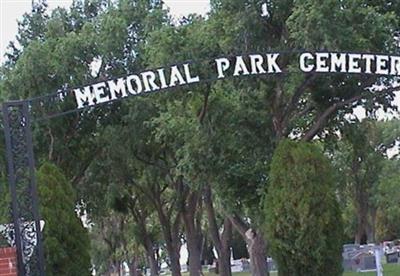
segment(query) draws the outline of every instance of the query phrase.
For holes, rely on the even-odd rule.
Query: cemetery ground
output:
[[[398,264],[384,264],[383,267],[383,275],[388,276],[396,276],[400,275],[400,265]],[[342,275],[344,276],[375,276],[376,274],[376,272],[374,271],[372,272],[359,273],[355,272],[347,272]]]
[[[386,276],[399,276],[400,274],[400,265],[398,264],[383,264],[384,270],[383,274]],[[375,276],[376,272],[374,271],[372,272],[347,272],[343,273],[343,276]],[[237,276],[251,276],[251,273],[245,272],[239,272],[237,273],[232,273],[232,275]],[[210,273],[205,272],[207,273],[204,273],[204,276],[218,276],[218,274]],[[277,272],[274,272],[270,273],[270,276],[277,276],[278,274]],[[184,272],[183,276],[188,276],[189,274]]]

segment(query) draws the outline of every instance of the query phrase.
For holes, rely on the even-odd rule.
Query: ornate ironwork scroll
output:
[[[29,105],[27,101],[16,101],[3,104],[3,113],[8,169],[8,174],[12,206],[13,230],[15,245],[17,249],[18,271],[18,275],[24,275],[44,276],[44,258],[38,206],[38,199],[35,176],[35,170],[32,139],[30,115]]]

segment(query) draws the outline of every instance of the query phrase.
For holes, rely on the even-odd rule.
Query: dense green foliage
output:
[[[399,160],[385,161],[383,169],[379,175],[380,178],[377,189],[377,193],[374,198],[377,202],[376,234],[376,241],[383,241],[397,239],[400,235],[400,227],[398,223],[400,216],[400,181],[399,176],[400,164]]]
[[[298,219],[297,212],[301,212],[304,223],[317,240],[313,244],[308,236],[295,236],[306,229],[294,224],[281,252],[290,257],[294,248],[303,255],[292,263],[286,262],[282,270],[293,265],[316,262],[318,268],[325,269],[322,250],[333,250],[332,273],[337,273],[340,261],[333,240],[341,241],[339,234],[326,231],[318,212],[328,214],[327,226],[339,212],[332,196],[335,191],[340,201],[340,211],[346,223],[346,241],[395,238],[400,232],[396,222],[400,216],[398,207],[398,157],[389,157],[386,149],[398,147],[399,123],[395,120],[391,123],[376,122],[376,110],[393,110],[394,91],[387,90],[377,93],[369,89],[372,84],[393,85],[392,77],[340,74],[306,75],[299,72],[296,56],[287,55],[281,62],[293,74],[251,76],[175,89],[170,92],[137,97],[41,122],[35,121],[33,130],[35,153],[39,161],[49,160],[64,172],[65,178],[54,168],[46,167],[68,192],[64,215],[78,228],[71,216],[75,208],[86,214],[91,226],[91,258],[98,271],[105,274],[119,273],[124,262],[134,271],[145,263],[156,276],[161,262],[166,261],[170,267],[175,266],[174,276],[179,276],[179,247],[186,241],[191,255],[192,274],[197,276],[201,249],[211,241],[218,249],[218,254],[230,246],[230,237],[221,234],[226,222],[230,222],[243,238],[245,230],[251,229],[262,237],[261,223],[275,214],[259,211],[265,197],[267,204],[286,207],[278,210],[284,218]],[[44,0],[34,1],[33,10],[21,19],[16,43],[10,45],[5,63],[0,69],[0,97],[1,101],[30,98],[100,80],[189,60],[209,60],[217,56],[294,49],[399,53],[398,40],[400,5],[394,1],[352,0],[345,1],[289,0],[212,0],[210,13],[206,17],[191,15],[176,23],[167,14],[160,0],[76,0],[69,9],[58,8],[50,13]],[[338,171],[332,178],[328,162],[314,146],[301,143],[283,142],[296,153],[296,164],[271,167],[278,172],[271,175],[269,169],[277,144],[288,136],[295,140],[317,140]],[[45,113],[51,114],[71,109],[76,103],[67,101],[31,107],[35,118]],[[9,221],[6,183],[1,182],[0,222]],[[53,209],[58,210],[51,200],[61,197],[56,188],[44,201],[43,212],[52,221]],[[355,107],[364,107],[370,120],[363,123],[350,120]],[[209,202],[216,213],[205,212],[205,195],[207,191],[212,193]],[[316,208],[308,210],[295,208],[297,199]],[[275,159],[283,158],[287,154],[281,146],[275,154]],[[0,182],[5,178],[5,164],[0,160]],[[260,16],[263,3],[267,5],[268,16]],[[298,197],[302,189],[315,196]],[[55,259],[50,261],[58,262],[64,253],[56,251]],[[56,236],[64,230],[60,224],[58,229],[51,228]],[[265,260],[265,249],[257,251],[261,260]],[[299,244],[313,245],[304,253]],[[303,164],[299,161],[308,158],[318,161]],[[282,183],[276,183],[280,176],[288,178]],[[275,227],[267,221],[266,229]],[[359,191],[363,191],[361,199],[356,197]],[[207,77],[208,65],[202,73]],[[249,251],[251,242],[245,239]],[[327,208],[314,207],[320,203]]]
[[[343,136],[331,154],[332,161],[337,170],[336,182],[340,197],[345,223],[345,235],[348,242],[366,243],[371,243],[394,238],[395,235],[388,233],[399,231],[392,225],[396,208],[396,202],[395,198],[396,184],[398,160],[396,153],[395,146],[400,137],[399,124],[398,120],[376,122],[378,121],[370,119],[365,119],[361,122],[357,120],[347,122],[342,132]]]
[[[304,275],[341,275],[342,224],[339,206],[335,197],[333,171],[328,159],[322,154],[317,146],[309,143],[300,143],[284,140],[279,145],[275,151],[271,166],[269,187],[266,193],[264,214],[266,218],[265,223],[265,228],[272,256],[276,259],[279,269],[279,275],[285,276]]]
[[[44,244],[46,264],[46,275],[64,275],[68,276],[85,275],[90,275],[90,270],[91,266],[89,253],[90,249],[90,243],[87,229],[84,228],[81,221],[76,212],[76,195],[71,185],[60,170],[55,166],[46,162],[39,169],[37,175],[37,180],[39,189],[40,203],[40,212],[45,224],[43,235],[44,235]]]

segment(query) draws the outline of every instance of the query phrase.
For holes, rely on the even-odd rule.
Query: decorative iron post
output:
[[[18,274],[23,276],[28,275],[41,276],[45,276],[43,247],[38,204],[38,199],[35,175],[35,169],[31,126],[29,105],[27,101],[16,101],[4,103],[2,107],[6,147],[6,153],[8,169],[8,178],[10,189],[12,208],[13,228],[15,245],[17,250]]]

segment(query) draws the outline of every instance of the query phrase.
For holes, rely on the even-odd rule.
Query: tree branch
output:
[[[289,117],[291,112],[294,110],[297,105],[298,102],[301,97],[305,92],[308,85],[316,78],[316,74],[311,74],[313,75],[308,75],[301,85],[296,89],[288,105],[286,106],[285,111],[284,113],[288,115],[286,116]]]
[[[309,141],[313,139],[313,137],[315,137],[325,124],[328,118],[335,112],[339,109],[349,104],[355,103],[356,102],[360,100],[364,97],[365,97],[366,92],[361,94],[357,95],[350,98],[341,102],[337,102],[332,105],[324,111],[318,119],[302,138],[303,141]],[[396,91],[400,90],[400,86],[396,86],[379,91],[375,91],[375,93],[387,94]]]
[[[222,250],[222,244],[221,242],[217,224],[216,219],[215,211],[213,206],[211,189],[209,185],[205,188],[204,197],[204,201],[208,219],[209,225],[209,232],[215,247],[219,255]]]
[[[315,79],[316,74],[311,74],[313,75],[308,75],[301,85],[295,89],[294,93],[289,102],[284,108],[284,110],[278,112],[279,116],[275,119],[275,128],[278,132],[278,136],[283,136],[287,131],[289,121],[292,116],[291,115],[292,113],[295,109],[300,99],[305,92],[310,83]]]
[[[246,232],[247,232],[250,227],[236,214],[231,214],[233,215],[228,215],[228,217],[238,232],[242,235],[245,240],[247,240]]]
[[[102,149],[100,148],[96,148],[98,149],[94,151],[92,155],[83,162],[80,164],[83,164],[83,166],[80,166],[80,171],[72,178],[71,182],[73,186],[76,186],[84,177],[87,170],[90,166],[91,165],[93,160],[100,154]]]
[[[207,112],[209,96],[209,88],[208,88],[204,96],[204,101],[202,109],[198,116],[200,124],[202,124],[204,120],[205,116]]]
[[[313,125],[306,133],[303,137],[302,140],[304,141],[308,141],[312,140],[315,135],[320,131],[326,122],[329,116],[331,115],[340,108],[348,104],[353,103],[361,99],[363,95],[359,95],[355,96],[345,101],[341,102],[335,103],[323,112],[318,119]]]

